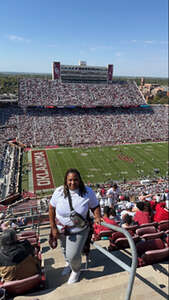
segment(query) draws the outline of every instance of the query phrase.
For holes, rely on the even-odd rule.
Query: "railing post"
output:
[[[135,245],[133,240],[131,236],[128,231],[121,227],[120,227],[103,222],[101,222],[101,226],[102,225],[116,231],[123,233],[126,237],[128,239],[129,245],[131,249],[132,258],[132,262],[131,267],[127,266],[125,263],[121,262],[120,261],[119,259],[112,257],[114,256],[104,249],[103,249],[94,242],[93,245],[103,253],[111,259],[113,258],[114,261],[130,273],[129,281],[127,290],[125,300],[130,300],[131,295],[135,277],[137,264],[137,253]],[[109,253],[106,253],[107,252]]]

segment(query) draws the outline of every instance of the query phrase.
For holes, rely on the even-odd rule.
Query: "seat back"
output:
[[[169,255],[169,249],[168,247],[166,248],[160,249],[147,251],[142,255],[142,259],[146,265],[158,263],[163,261],[166,260],[168,261]]]
[[[153,226],[147,226],[149,227],[145,227],[137,229],[136,230],[136,234],[140,236],[142,236],[146,234],[152,234],[157,232],[155,227]]]
[[[148,226],[152,227],[151,226],[157,227],[158,225],[158,223],[156,222],[153,222],[149,223],[145,223],[140,225],[139,228],[150,227]]]
[[[20,280],[8,281],[4,283],[2,287],[11,295],[20,295],[32,290],[37,287],[40,286],[41,280],[41,276],[40,274],[36,274],[36,275],[29,277],[25,279]]]
[[[169,230],[169,220],[165,220],[167,221],[162,221],[158,223],[158,230],[161,231],[165,231]]]
[[[136,244],[136,247],[139,258],[140,257],[147,251],[153,250],[164,249],[165,247],[165,245],[163,241],[159,238],[155,239],[152,239],[144,241],[141,241]]]
[[[150,239],[154,239],[159,238],[163,239],[164,235],[164,232],[162,231],[153,233],[147,234],[145,234],[139,237],[142,239],[146,239],[146,240]]]
[[[37,235],[35,231],[33,230],[28,230],[30,231],[25,231],[21,232],[18,236],[20,238],[35,237],[37,237]]]
[[[122,237],[118,238],[114,241],[114,243],[118,250],[119,249],[125,249],[130,247],[128,239],[125,237],[122,238]],[[136,243],[140,240],[140,239],[138,235],[134,235],[136,236],[132,236],[132,238],[135,244]]]
[[[120,232],[114,232],[111,237],[110,240],[110,241],[115,242],[117,239],[122,238],[126,238],[124,234]]]
[[[131,225],[133,226],[129,226],[125,228],[127,231],[130,231],[134,233],[137,231],[135,230],[139,228],[139,226],[137,225]]]

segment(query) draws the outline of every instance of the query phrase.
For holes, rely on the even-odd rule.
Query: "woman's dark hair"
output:
[[[104,210],[103,208],[104,215],[105,213],[109,218],[110,214],[110,207],[108,206],[104,206]]]
[[[115,182],[113,185],[113,188],[117,189],[117,184]]]
[[[9,228],[9,229],[4,230],[1,237],[1,247],[4,248],[7,246],[10,246],[16,244],[17,240],[16,232],[13,228]]]
[[[67,170],[64,178],[64,196],[67,197],[68,193],[67,178],[67,176],[71,173],[73,173],[77,175],[79,179],[79,192],[80,196],[82,196],[86,193],[86,189],[82,179],[80,173],[77,169],[73,168],[71,168]]]
[[[115,217],[116,215],[116,210],[114,208],[110,208],[110,215]]]
[[[137,201],[136,206],[139,210],[143,211],[145,206],[144,202],[138,202]]]
[[[131,225],[133,220],[131,215],[127,214],[125,215],[123,221],[124,219],[124,223],[128,224],[126,225]]]

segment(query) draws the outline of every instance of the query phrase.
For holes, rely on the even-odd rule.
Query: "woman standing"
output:
[[[89,232],[89,225],[87,219],[89,209],[91,209],[94,215],[95,223],[100,224],[100,206],[95,194],[92,189],[84,185],[79,172],[77,169],[68,169],[65,175],[64,181],[64,185],[57,188],[56,189],[50,201],[49,210],[49,216],[52,236],[56,240],[59,238],[61,242],[61,246],[66,262],[65,268],[62,273],[64,275],[67,273],[71,272],[68,282],[69,285],[78,281],[80,275],[81,259],[81,254]],[[75,224],[73,219],[69,202],[69,199],[71,199],[73,209],[74,209],[73,213],[78,213],[82,219],[82,224]]]

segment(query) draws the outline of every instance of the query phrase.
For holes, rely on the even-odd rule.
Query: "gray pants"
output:
[[[63,234],[59,235],[61,236],[59,237],[62,250],[64,256],[66,261],[70,264],[71,269],[76,272],[79,272],[81,267],[81,254],[85,243],[88,236],[89,231],[89,227],[86,228],[86,229],[79,233],[73,234],[66,236]]]

